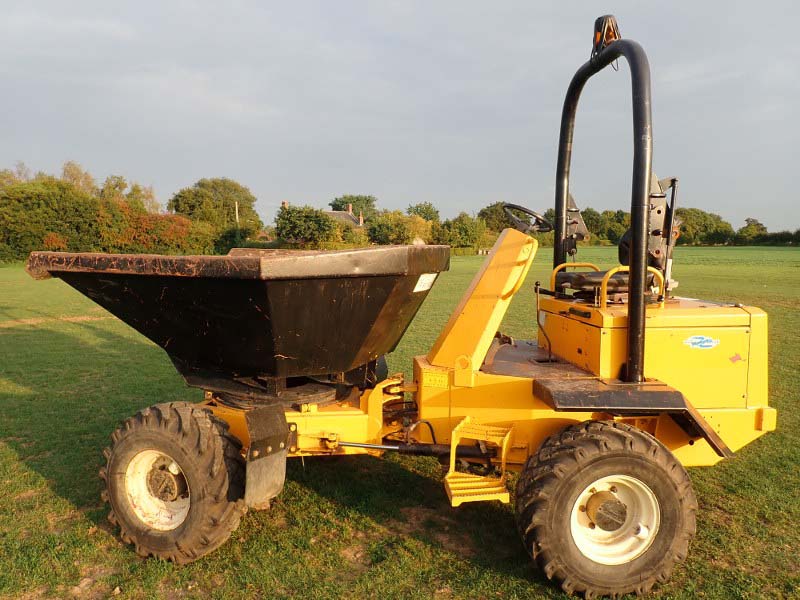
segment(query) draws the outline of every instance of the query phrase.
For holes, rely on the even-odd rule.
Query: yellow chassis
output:
[[[505,428],[510,432],[503,458],[509,469],[519,469],[547,436],[570,424],[595,419],[618,419],[653,434],[686,466],[712,465],[722,459],[703,437],[688,435],[669,414],[616,416],[602,410],[583,412],[560,412],[534,393],[534,377],[486,372],[487,356],[498,343],[494,338],[514,294],[520,289],[536,253],[537,241],[512,229],[503,232],[428,354],[414,358],[414,382],[406,382],[398,374],[363,392],[357,400],[325,406],[307,404],[285,413],[292,433],[289,457],[338,454],[382,454],[380,449],[342,446],[340,442],[380,445],[390,436],[402,431],[402,423],[384,420],[384,404],[411,396],[420,410],[418,417],[431,423],[438,444],[450,444],[454,431],[467,417],[474,423]],[[732,451],[738,449],[776,427],[776,411],[768,406],[767,381],[767,317],[760,309],[684,299],[672,299],[647,307],[645,374],[677,389]],[[540,325],[538,343],[562,361],[580,368],[585,379],[608,381],[618,377],[626,356],[626,306],[607,302],[604,285],[602,296],[595,304],[569,298],[543,297],[536,318]],[[219,404],[209,395],[205,403],[247,447],[250,442],[243,411]],[[411,441],[429,444],[433,440],[427,427],[417,427]]]

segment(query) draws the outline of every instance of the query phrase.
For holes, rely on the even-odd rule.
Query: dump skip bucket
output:
[[[449,269],[448,246],[390,246],[342,251],[303,251],[234,249],[226,256],[167,256],[32,252],[26,268],[35,279],[57,276],[163,348],[190,383],[197,380],[315,376],[351,371],[393,350],[426,297],[439,272]]]

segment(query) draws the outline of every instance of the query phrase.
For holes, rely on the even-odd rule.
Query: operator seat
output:
[[[659,180],[653,173],[651,181],[650,232],[648,239],[648,265],[664,272],[668,261],[671,257],[674,242],[679,233],[680,219],[670,214],[674,207],[669,205],[666,200],[667,190],[674,185],[675,177]],[[573,290],[574,294],[593,297],[598,292],[607,271],[572,271],[562,270],[556,274],[556,291],[563,292],[567,289]],[[608,282],[607,287],[609,293],[627,293],[629,285],[629,275],[626,271],[612,275]],[[630,266],[630,247],[632,232],[629,227],[620,239],[618,246],[618,260],[620,265]],[[654,275],[648,271],[646,282],[647,287],[653,286]],[[664,233],[671,222],[672,228],[671,235]]]
[[[582,293],[594,295],[596,291],[599,291],[602,281],[608,271],[560,271],[556,276],[556,285],[557,291],[562,292],[569,289]],[[624,293],[628,291],[628,282],[629,278],[627,272],[622,272],[614,274],[610,277],[607,285],[608,292],[620,293]],[[653,274],[648,272],[647,285],[653,286]]]

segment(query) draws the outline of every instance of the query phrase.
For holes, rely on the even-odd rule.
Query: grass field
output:
[[[286,488],[270,512],[248,514],[230,541],[218,552],[187,567],[139,558],[115,537],[99,499],[101,451],[118,422],[146,405],[175,400],[200,400],[200,392],[187,388],[162,351],[60,281],[33,282],[18,265],[0,268],[0,596],[144,597],[387,598],[555,598],[563,595],[533,568],[516,536],[511,507],[485,503],[449,509],[438,464],[429,459],[363,458],[290,462]],[[770,313],[770,402],[779,409],[779,428],[715,468],[690,470],[701,508],[698,534],[689,558],[657,595],[670,598],[800,598],[800,359],[800,250],[749,248],[678,249],[675,271],[681,295],[754,304]],[[451,271],[442,276],[389,363],[392,371],[409,371],[412,355],[426,352],[481,261],[475,256],[452,260]],[[544,248],[503,324],[505,333],[526,338],[534,334],[532,282],[546,279],[550,250]],[[580,256],[607,266],[616,261],[612,249],[588,248]]]

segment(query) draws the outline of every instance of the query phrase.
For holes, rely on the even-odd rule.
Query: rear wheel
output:
[[[547,577],[558,581],[567,593],[582,593],[587,597],[648,592],[655,583],[666,581],[677,563],[685,559],[695,528],[696,501],[688,475],[683,467],[661,443],[645,432],[621,423],[591,421],[569,427],[546,441],[538,453],[530,458],[519,478],[516,496],[517,524],[526,548]]]
[[[126,542],[134,544],[138,553],[143,556],[151,555],[181,563],[187,563],[209,553],[221,545],[237,527],[241,516],[246,510],[243,500],[244,480],[244,465],[240,452],[241,446],[227,431],[227,425],[202,407],[186,403],[169,403],[144,409],[125,421],[112,435],[112,446],[104,451],[108,462],[99,472],[106,485],[103,496],[110,504],[109,520],[120,527],[121,538]]]

